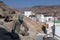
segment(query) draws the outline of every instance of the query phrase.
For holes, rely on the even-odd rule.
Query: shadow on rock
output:
[[[19,34],[17,34],[13,32],[9,32],[3,28],[0,28],[0,40],[20,40],[20,39],[18,35]]]

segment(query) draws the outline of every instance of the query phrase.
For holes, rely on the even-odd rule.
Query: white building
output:
[[[28,16],[31,18],[29,19],[33,19],[31,20],[36,21],[36,17],[37,16],[33,15]]]
[[[26,11],[25,10],[24,15],[28,17],[31,15],[32,15],[32,11]]]
[[[41,22],[45,22],[45,18],[43,14],[37,14],[36,16],[38,21]]]
[[[47,22],[50,21],[54,21],[54,17],[50,16],[49,17],[45,17],[45,18]]]

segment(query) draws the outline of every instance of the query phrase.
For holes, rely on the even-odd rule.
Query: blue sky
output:
[[[31,7],[37,5],[46,5],[44,6],[48,5],[46,6],[51,5],[60,5],[60,0],[3,0],[5,3],[6,4],[12,7],[16,8],[20,8]]]

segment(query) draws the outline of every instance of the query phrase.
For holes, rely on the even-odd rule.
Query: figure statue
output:
[[[28,31],[28,27],[25,25],[23,24],[25,24],[23,20],[24,18],[23,14],[22,16],[21,14],[18,18],[18,19],[15,24],[14,26],[14,30],[11,31],[14,31],[23,35],[23,36],[29,33],[26,32]],[[24,26],[24,30],[23,31],[20,29],[21,27],[22,24]]]

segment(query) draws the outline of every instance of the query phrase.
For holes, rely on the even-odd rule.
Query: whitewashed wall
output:
[[[45,22],[45,18],[43,14],[37,14],[37,18],[39,22]]]
[[[33,14],[32,13],[31,11],[26,11],[25,10],[24,15],[28,17]]]
[[[59,36],[60,36],[60,31],[59,33],[60,27],[60,26],[58,27],[59,26],[55,27],[55,34]]]
[[[51,17],[45,17],[46,21],[50,21],[54,21],[54,17],[50,16]],[[49,19],[50,19],[51,20],[49,20]]]

